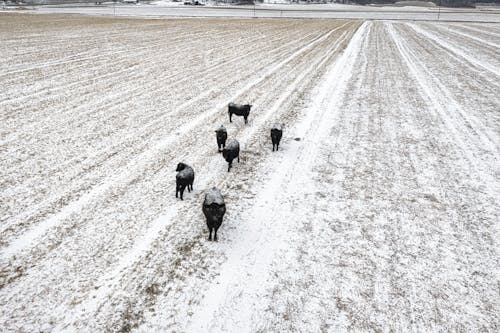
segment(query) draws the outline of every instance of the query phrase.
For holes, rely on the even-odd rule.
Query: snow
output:
[[[0,14],[0,119],[0,326],[2,331],[162,332],[363,331],[497,331],[500,311],[498,253],[500,210],[500,129],[499,65],[500,27],[496,24],[439,22],[333,20],[162,19],[114,18],[109,16]],[[227,211],[216,242],[209,242],[201,203],[215,186],[223,193]],[[218,152],[213,130],[223,124],[230,138],[241,142],[240,160],[228,174],[227,164]],[[183,160],[197,170],[193,190],[181,201],[175,198],[175,166]],[[228,121],[227,106],[230,101],[247,101],[253,105],[248,124]],[[286,127],[279,151],[272,152],[269,130],[276,123]]]
[[[178,2],[162,0],[158,0],[160,1],[153,1],[148,4],[152,5],[166,7],[172,6],[173,7],[183,6],[183,2]]]

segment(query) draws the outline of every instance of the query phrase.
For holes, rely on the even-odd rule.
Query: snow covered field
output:
[[[194,19],[157,20],[83,16],[0,14],[0,332],[342,332],[346,331],[447,332],[497,332],[500,328],[499,262],[500,178],[500,28],[499,24],[408,22],[401,21]],[[209,242],[201,206],[205,188],[221,187],[228,208],[217,242]],[[238,138],[242,147],[241,159],[228,174],[227,164],[217,152],[214,130],[222,123],[227,127],[230,138]],[[196,173],[194,190],[181,201],[175,198],[175,165],[182,161],[192,165]],[[239,117],[228,123],[227,102],[253,103],[248,126]],[[285,125],[281,151],[272,153],[268,130],[277,119]]]

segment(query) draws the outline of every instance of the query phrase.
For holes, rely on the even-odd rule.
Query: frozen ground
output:
[[[131,5],[120,5],[114,6],[111,2],[96,6],[92,4],[24,7],[22,12],[48,13],[72,13],[98,15],[134,16],[145,17],[159,17],[163,16],[178,17],[222,17],[305,18],[371,19],[410,20],[433,20],[473,22],[485,22],[500,23],[500,11],[497,6],[478,9],[464,8],[446,8],[407,6],[403,7],[397,6],[364,6],[333,4],[313,4],[309,5],[291,4],[262,4],[255,6],[233,6],[219,5],[215,7],[213,3],[206,6],[186,6],[181,3],[176,3],[160,1],[149,4]],[[6,10],[12,11],[10,6]]]
[[[0,14],[0,22],[0,292],[0,332],[166,332],[313,332],[376,331],[497,332],[500,328],[499,262],[500,176],[499,24],[324,20],[241,20],[195,19],[153,20],[79,16]],[[215,185],[222,189],[228,209],[217,243],[208,241],[201,208],[204,190]],[[217,152],[214,131],[222,123],[242,145],[241,161],[227,174],[227,164]],[[194,191],[182,202],[174,198],[175,166],[181,160],[195,167]],[[248,126],[240,118],[229,124],[225,105],[231,101],[254,104]],[[272,153],[268,131],[277,119],[285,125],[281,151]]]

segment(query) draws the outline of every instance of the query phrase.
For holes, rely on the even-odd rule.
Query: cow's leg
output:
[[[228,171],[229,173],[232,165],[232,164],[230,161],[228,164]]]
[[[275,144],[273,142],[273,146],[272,150],[274,153],[275,149]]]
[[[277,143],[276,146],[276,151],[280,150],[279,149],[279,143]]]
[[[179,189],[179,185],[176,184],[176,199],[178,197],[178,193],[180,188]]]
[[[211,241],[212,239],[212,228],[209,227],[209,236],[208,240]]]
[[[239,154],[237,158],[239,164],[240,161]]]
[[[181,184],[180,193],[180,199],[183,200],[183,193],[185,189],[186,186],[182,185]]]
[[[217,235],[218,227],[215,227],[215,228],[214,232],[215,230],[214,235],[214,241],[217,241]]]
[[[229,119],[231,123],[232,121],[232,114],[233,113],[229,112]]]
[[[244,121],[246,125],[248,123],[247,118],[249,117],[245,116],[244,117]]]

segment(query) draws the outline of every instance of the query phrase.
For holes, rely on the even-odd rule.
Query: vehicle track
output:
[[[462,58],[479,68],[486,70],[494,74],[497,78],[500,77],[500,71],[495,65],[499,64],[497,48],[493,48],[486,45],[480,46],[476,45],[476,48],[481,50],[479,54],[481,58],[476,60],[477,54],[473,54],[471,44],[474,45],[474,41],[465,42],[464,40],[458,41],[447,33],[440,30],[440,37],[428,29],[413,24],[411,27],[419,33],[424,35],[427,39],[432,41],[451,51],[457,56]],[[463,47],[464,44],[468,44],[468,48]],[[452,38],[445,38],[450,37]]]
[[[232,233],[238,239],[236,244],[231,244],[226,250],[229,257],[220,269],[220,274],[206,292],[204,301],[195,309],[191,324],[180,330],[193,331],[217,331],[222,329],[230,331],[250,328],[253,332],[264,329],[256,319],[265,314],[268,307],[272,305],[272,299],[260,297],[268,290],[264,287],[276,277],[271,266],[272,261],[276,259],[278,250],[286,250],[288,241],[283,233],[283,221],[294,218],[290,211],[295,208],[290,199],[300,186],[306,186],[297,175],[308,172],[314,165],[317,152],[321,146],[321,141],[332,125],[331,121],[338,109],[333,106],[346,91],[343,86],[349,78],[355,58],[362,44],[368,24],[364,23],[352,38],[348,47],[341,55],[329,63],[330,67],[321,86],[316,88],[314,100],[302,115],[302,119],[294,126],[288,129],[305,140],[294,146],[289,146],[290,153],[278,157],[280,167],[265,180],[260,182],[261,187],[253,200],[254,209],[246,212],[244,206],[236,209],[249,217],[241,219],[246,222],[244,226],[237,226],[239,237]],[[165,328],[163,320],[148,320],[156,325],[155,329]]]
[[[244,280],[244,294],[256,296],[257,304],[269,302],[270,306],[261,311],[252,311],[252,325],[243,325],[251,331],[355,331],[374,330],[416,331],[474,329],[495,330],[497,317],[487,309],[500,307],[495,295],[495,257],[494,224],[500,213],[495,207],[495,198],[484,191],[485,180],[477,181],[477,174],[461,161],[464,147],[451,135],[448,122],[442,122],[429,101],[440,96],[439,91],[430,89],[423,93],[419,85],[415,88],[415,82],[431,84],[435,77],[415,78],[424,71],[409,69],[405,56],[399,56],[398,39],[390,39],[392,29],[399,31],[401,25],[391,22],[372,22],[354,66],[351,78],[343,89],[348,93],[333,107],[329,131],[321,141],[321,135],[314,139],[321,143],[316,154],[310,150],[313,166],[299,166],[290,183],[298,181],[289,195],[288,205],[290,213],[277,217],[266,214],[274,223],[287,221],[280,231],[286,241],[271,264],[271,277],[254,290],[250,288],[252,279]],[[238,319],[247,315],[245,304],[226,302],[227,306],[217,313],[209,327],[215,331],[231,331],[239,327]],[[406,56],[429,64],[423,57],[424,52],[418,44],[408,43]],[[274,213],[287,196],[286,188],[281,187],[280,194],[271,206]],[[218,296],[231,301],[233,287]],[[246,270],[251,272],[253,263],[249,260],[242,263],[252,265]],[[408,33],[397,35],[408,41]],[[435,67],[446,71],[441,64]],[[234,238],[246,234],[240,232]]]
[[[479,25],[475,24],[466,24],[464,25],[459,25],[464,29],[489,36],[491,37],[500,38],[500,29],[498,29],[498,24],[485,25],[483,24]],[[451,24],[453,26],[457,26],[456,22]]]
[[[454,83],[450,83],[446,86],[442,83],[438,89],[442,92],[439,96],[443,98],[443,105],[452,104],[454,112],[446,112],[448,117],[458,119],[453,124],[463,124],[462,133],[473,133],[468,137],[475,139],[476,148],[470,148],[482,158],[490,159],[489,163],[495,164],[494,159],[498,160],[500,152],[497,143],[500,139],[495,129],[498,128],[500,118],[495,114],[496,107],[500,102],[495,93],[499,86],[496,81],[483,79],[484,75],[471,75],[474,71],[474,66],[446,50],[449,56],[426,66],[434,73],[440,73],[440,68],[447,68],[446,73],[441,75],[449,80],[456,78]],[[407,31],[405,35],[409,36],[415,44],[414,48],[427,50],[427,54],[439,54],[439,43],[433,48],[431,43],[423,44],[417,40],[411,32]],[[430,82],[443,82],[443,78],[433,74],[433,80],[427,80]],[[464,93],[474,91],[474,96],[464,99]],[[428,55],[423,55],[422,60],[428,63]]]
[[[461,27],[456,27],[448,25],[439,25],[439,28],[449,31],[452,33],[461,37],[465,37],[474,41],[480,44],[486,45],[490,47],[498,49],[500,46],[500,38],[496,39],[488,35],[484,36],[478,31],[473,32],[475,35],[471,34],[471,31],[466,29],[461,29]]]
[[[494,161],[496,157],[499,148],[494,141],[489,141],[477,134],[480,134],[480,127],[470,120],[471,118],[462,108],[460,104],[454,99],[451,93],[446,86],[437,79],[425,66],[419,59],[410,56],[407,46],[404,44],[405,38],[395,32],[395,29],[391,26],[389,30],[393,39],[397,42],[398,48],[409,67],[412,74],[416,77],[421,88],[429,98],[435,109],[440,115],[444,123],[446,123],[456,141],[464,148],[462,151],[473,169],[475,174],[482,179],[487,188],[489,193],[494,196],[497,190],[496,188],[495,175],[491,173],[493,170],[492,165],[493,161],[483,161],[478,155],[478,148],[487,144]],[[473,123],[476,129],[474,134],[471,133],[470,128]],[[467,142],[462,138],[468,138]],[[473,137],[476,142],[472,143]]]

